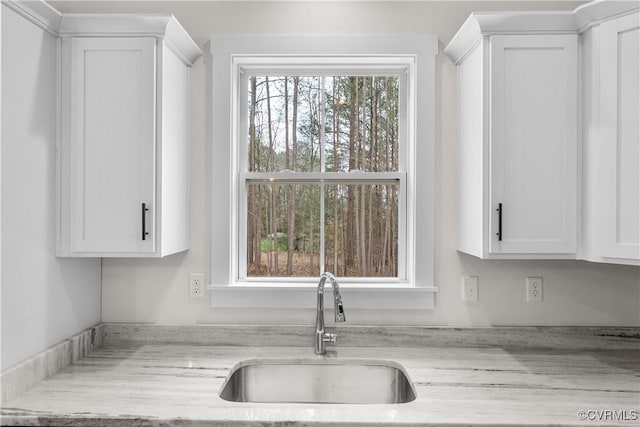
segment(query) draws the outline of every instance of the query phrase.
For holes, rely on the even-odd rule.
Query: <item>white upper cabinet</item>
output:
[[[640,265],[640,13],[636,10],[631,13],[601,22],[583,33],[583,96],[585,103],[583,122],[583,230],[582,257],[592,261]]]
[[[189,180],[189,73],[191,64],[200,54],[199,50],[173,17],[160,17],[64,15],[60,30],[62,39],[61,60],[61,137],[59,147],[59,209],[58,256],[124,257],[133,256],[160,257],[188,249],[190,235]]]
[[[640,265],[640,33],[640,3],[612,0],[585,4],[572,12],[484,13],[472,14],[444,51],[458,67],[458,250],[482,258],[532,258],[583,259],[591,261]]]
[[[156,43],[154,38],[71,38],[71,83],[69,149],[70,183],[69,202],[70,226],[70,251],[88,253],[153,253],[155,249],[155,226],[150,219],[154,217],[156,204],[155,183],[155,60]]]
[[[511,35],[490,37],[490,85],[488,147],[490,151],[488,168],[489,188],[488,216],[492,214],[489,220],[489,254],[520,254],[524,257],[555,254],[572,255],[576,253],[577,212],[577,37],[573,35]]]
[[[577,36],[569,34],[513,34],[505,35],[483,34],[481,28],[484,18],[494,18],[485,14],[478,20],[473,14],[445,51],[458,66],[458,249],[481,258],[574,258],[576,250],[577,218]],[[473,31],[468,27],[476,27],[475,37],[469,37]]]
[[[601,24],[600,71],[600,135],[603,146],[603,159],[602,178],[608,191],[603,192],[603,200],[604,232],[602,256],[606,258],[631,259],[640,260],[640,77],[640,12],[632,15],[620,18]]]

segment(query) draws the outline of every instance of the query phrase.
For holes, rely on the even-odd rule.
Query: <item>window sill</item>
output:
[[[208,285],[207,290],[211,291],[211,307],[216,308],[316,308],[316,293],[317,285],[313,284],[305,285],[255,285],[236,284],[232,285]],[[433,309],[437,287],[416,287],[404,285],[384,286],[377,285],[368,287],[358,286],[341,285],[340,290],[346,307],[354,309]],[[325,305],[329,307],[333,305],[332,298],[325,298]],[[331,289],[325,289],[325,293],[331,293]]]

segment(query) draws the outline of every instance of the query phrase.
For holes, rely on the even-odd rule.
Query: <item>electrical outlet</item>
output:
[[[542,302],[543,294],[543,277],[526,277],[526,302]]]
[[[463,276],[462,279],[462,302],[478,302],[478,276]]]
[[[189,294],[191,298],[204,298],[204,286],[205,288],[204,279],[204,273],[189,273]]]

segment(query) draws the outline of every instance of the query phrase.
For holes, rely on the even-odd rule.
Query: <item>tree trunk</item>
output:
[[[333,155],[334,159],[333,166],[333,171],[337,172],[339,168],[339,134],[338,129],[339,125],[338,116],[338,112],[336,100],[338,96],[335,77],[333,77],[332,88],[333,86],[333,91],[332,95],[334,104],[332,121],[333,133]],[[333,265],[332,269],[335,274],[339,274],[338,271],[338,211],[339,207],[338,192],[338,186],[334,184],[333,193],[333,201],[332,205],[333,209],[333,221],[334,225],[333,236]]]
[[[357,154],[356,150],[359,131],[358,120],[358,89],[359,77],[349,77],[349,171],[357,169]],[[356,239],[357,235],[355,231],[356,221],[356,196],[358,189],[356,185],[349,185],[347,189],[347,204],[345,266],[346,270],[355,265],[356,261]]]
[[[359,186],[361,190],[360,197],[360,217],[358,233],[358,248],[359,274],[363,276],[367,276],[366,251],[366,205],[365,201],[366,197],[366,185]],[[363,103],[361,124],[362,122],[362,129],[359,140],[360,162],[360,169],[366,170],[366,152],[365,148],[366,140],[366,115],[367,89],[367,78],[363,78],[363,93],[362,97]]]
[[[256,192],[254,186],[249,186],[248,191],[248,219],[247,229],[248,234],[247,239],[247,267],[252,265],[258,269],[261,263],[260,236],[258,232],[259,215],[256,211]],[[251,89],[251,95],[249,117],[249,149],[249,163],[248,168],[250,172],[258,170],[258,146],[256,135],[255,121],[256,111],[256,98],[257,84],[256,77],[251,77],[250,81]]]
[[[287,185],[286,188],[287,210],[287,253],[286,276],[293,276],[293,254],[295,233],[294,232],[294,224],[292,224],[292,215],[295,223],[295,213],[292,208],[292,205],[295,194],[293,185]],[[285,165],[286,169],[292,170],[291,164],[289,138],[289,99],[288,90],[289,78],[285,76],[284,83],[284,93],[285,123]]]
[[[377,91],[375,87],[376,83],[376,79],[372,77],[370,111],[370,141],[369,160],[370,170],[374,172],[378,171],[377,161],[375,157],[375,153],[377,149]],[[373,262],[373,251],[376,244],[374,240],[374,227],[377,228],[378,220],[379,216],[374,215],[374,195],[377,191],[377,186],[369,186],[368,209],[368,234],[367,265],[370,273],[374,265]]]
[[[278,249],[277,238],[276,215],[275,190],[275,186],[272,185],[270,189],[270,208],[269,212],[271,241],[271,252],[269,255],[268,260],[269,270],[271,275],[277,275],[278,271]],[[271,107],[270,88],[269,78],[265,76],[266,90],[267,112],[268,121],[267,125],[268,129],[269,148],[268,161],[270,171],[275,171],[274,140],[273,136]]]

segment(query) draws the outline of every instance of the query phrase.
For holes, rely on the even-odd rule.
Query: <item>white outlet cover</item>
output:
[[[205,288],[204,277],[204,273],[189,273],[189,294],[191,298],[204,298]]]
[[[526,277],[526,302],[542,302],[543,298],[543,277]]]
[[[479,298],[478,297],[478,276],[463,276],[462,279],[462,302],[477,302]]]

